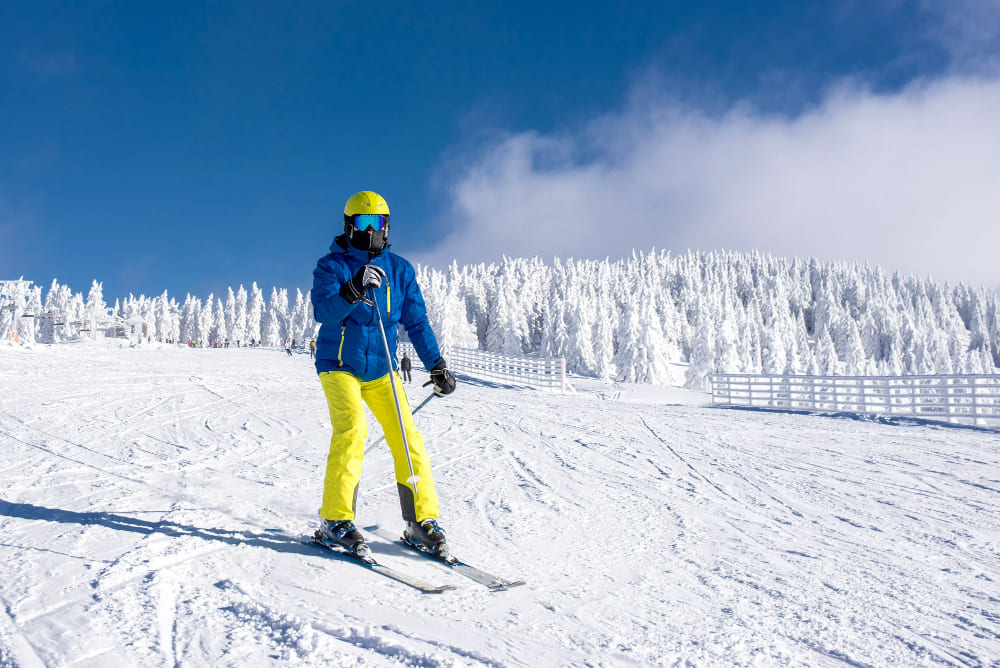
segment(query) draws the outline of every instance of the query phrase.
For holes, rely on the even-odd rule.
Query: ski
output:
[[[428,550],[425,546],[410,542],[401,537],[395,541],[426,557],[444,565],[454,572],[485,586],[492,591],[502,591],[526,584],[525,580],[509,580],[492,574],[475,567],[449,554],[445,556],[436,554]],[[363,529],[391,540],[387,532],[376,525]]]
[[[304,542],[318,547],[328,552],[346,557],[354,562],[362,565],[372,571],[417,589],[425,593],[439,593],[455,589],[455,585],[436,585],[379,563],[371,556],[366,557],[350,551],[337,544],[324,541],[313,535],[308,537]]]

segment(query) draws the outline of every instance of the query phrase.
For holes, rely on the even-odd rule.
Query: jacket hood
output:
[[[341,234],[343,235],[336,236],[331,244],[330,249],[331,253],[336,253],[339,251],[347,251],[350,247],[346,234]]]

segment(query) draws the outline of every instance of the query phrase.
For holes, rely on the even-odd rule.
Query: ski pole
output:
[[[371,289],[372,301],[376,311],[377,320],[386,353],[389,369],[389,373],[391,388],[394,400],[407,462],[411,476],[405,481],[412,485],[415,497],[417,493],[417,485],[419,478],[414,472],[409,450],[401,408],[395,382],[395,374],[391,362],[391,353],[388,344],[384,327],[382,323],[380,309],[377,303],[377,296],[373,288]]]
[[[432,393],[426,398],[415,408],[411,412],[412,415],[414,415],[422,408],[432,399],[437,395]],[[385,439],[385,433],[377,439],[377,440],[368,446],[365,450],[366,455],[377,445]]]

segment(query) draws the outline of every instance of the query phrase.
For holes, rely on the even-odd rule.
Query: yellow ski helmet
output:
[[[344,210],[345,222],[350,222],[350,218],[359,214],[378,214],[389,216],[390,214],[389,208],[383,197],[372,191],[362,191],[353,195],[347,200]]]

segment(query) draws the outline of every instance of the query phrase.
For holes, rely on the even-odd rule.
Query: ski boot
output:
[[[336,521],[321,519],[320,527],[315,531],[314,538],[323,542],[335,544],[365,560],[371,560],[371,550],[365,542],[364,537],[351,520]]]
[[[449,549],[445,532],[438,524],[436,519],[431,518],[419,523],[407,521],[403,539],[412,545],[444,560],[449,560]]]

